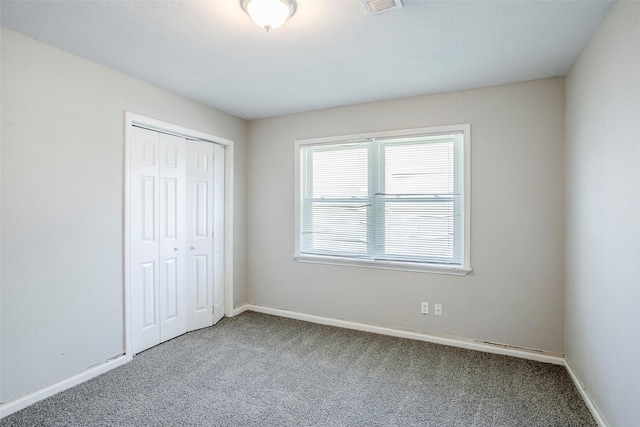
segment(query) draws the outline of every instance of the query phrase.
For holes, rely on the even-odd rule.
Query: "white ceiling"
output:
[[[379,15],[366,15],[359,0],[297,0],[297,12],[283,26],[268,33],[254,24],[241,8],[239,0],[185,1],[1,1],[0,12],[2,25],[59,48],[245,119],[261,118],[332,107],[410,96],[496,85],[565,75],[612,5],[613,1],[480,1],[456,1],[404,0],[402,9]]]

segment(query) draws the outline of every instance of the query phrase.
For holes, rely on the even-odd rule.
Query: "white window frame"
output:
[[[417,271],[422,272],[464,276],[472,271],[470,255],[471,216],[470,207],[471,174],[470,151],[470,124],[454,125],[398,130],[306,139],[295,140],[295,252],[293,257],[296,261],[303,262],[396,270]],[[454,132],[463,132],[463,143],[464,184],[463,195],[463,222],[462,263],[458,265],[435,264],[427,263],[361,259],[333,256],[314,255],[301,253],[300,229],[301,205],[301,174],[300,153],[303,146],[343,142],[347,143],[352,141],[376,138],[402,137],[420,135],[453,133]]]

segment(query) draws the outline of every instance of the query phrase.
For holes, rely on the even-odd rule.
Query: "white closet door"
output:
[[[213,177],[214,157],[214,144],[194,141],[187,141],[186,152],[186,206],[188,207],[186,216],[187,274],[187,326],[189,331],[213,325],[213,283],[214,279],[213,270],[214,259],[213,216],[214,182]]]
[[[131,211],[130,222],[130,274],[132,338],[134,354],[160,342],[159,269],[158,256],[160,248],[158,234],[159,229],[158,212],[159,150],[160,146],[158,133],[136,128],[132,132],[132,140],[130,156],[130,207]]]
[[[191,141],[187,139],[132,126],[129,153],[129,241],[132,350],[134,354],[189,331],[210,326],[224,316],[224,250],[224,148],[211,143]]]
[[[160,239],[159,254],[159,292],[160,338],[161,342],[171,339],[187,332],[185,289],[186,285],[185,268],[185,138],[160,133],[160,162],[159,221],[160,225],[159,234]]]

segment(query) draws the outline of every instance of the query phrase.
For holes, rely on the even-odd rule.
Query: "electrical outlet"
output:
[[[428,314],[429,312],[429,303],[427,302],[422,302],[421,305],[421,314]]]
[[[442,316],[442,304],[435,304],[434,307],[434,315],[437,316]]]

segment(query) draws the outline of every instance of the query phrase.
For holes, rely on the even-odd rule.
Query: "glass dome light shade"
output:
[[[293,13],[295,10],[295,6],[292,0],[243,0],[242,5],[254,22],[259,26],[269,31],[271,29],[280,27]]]

